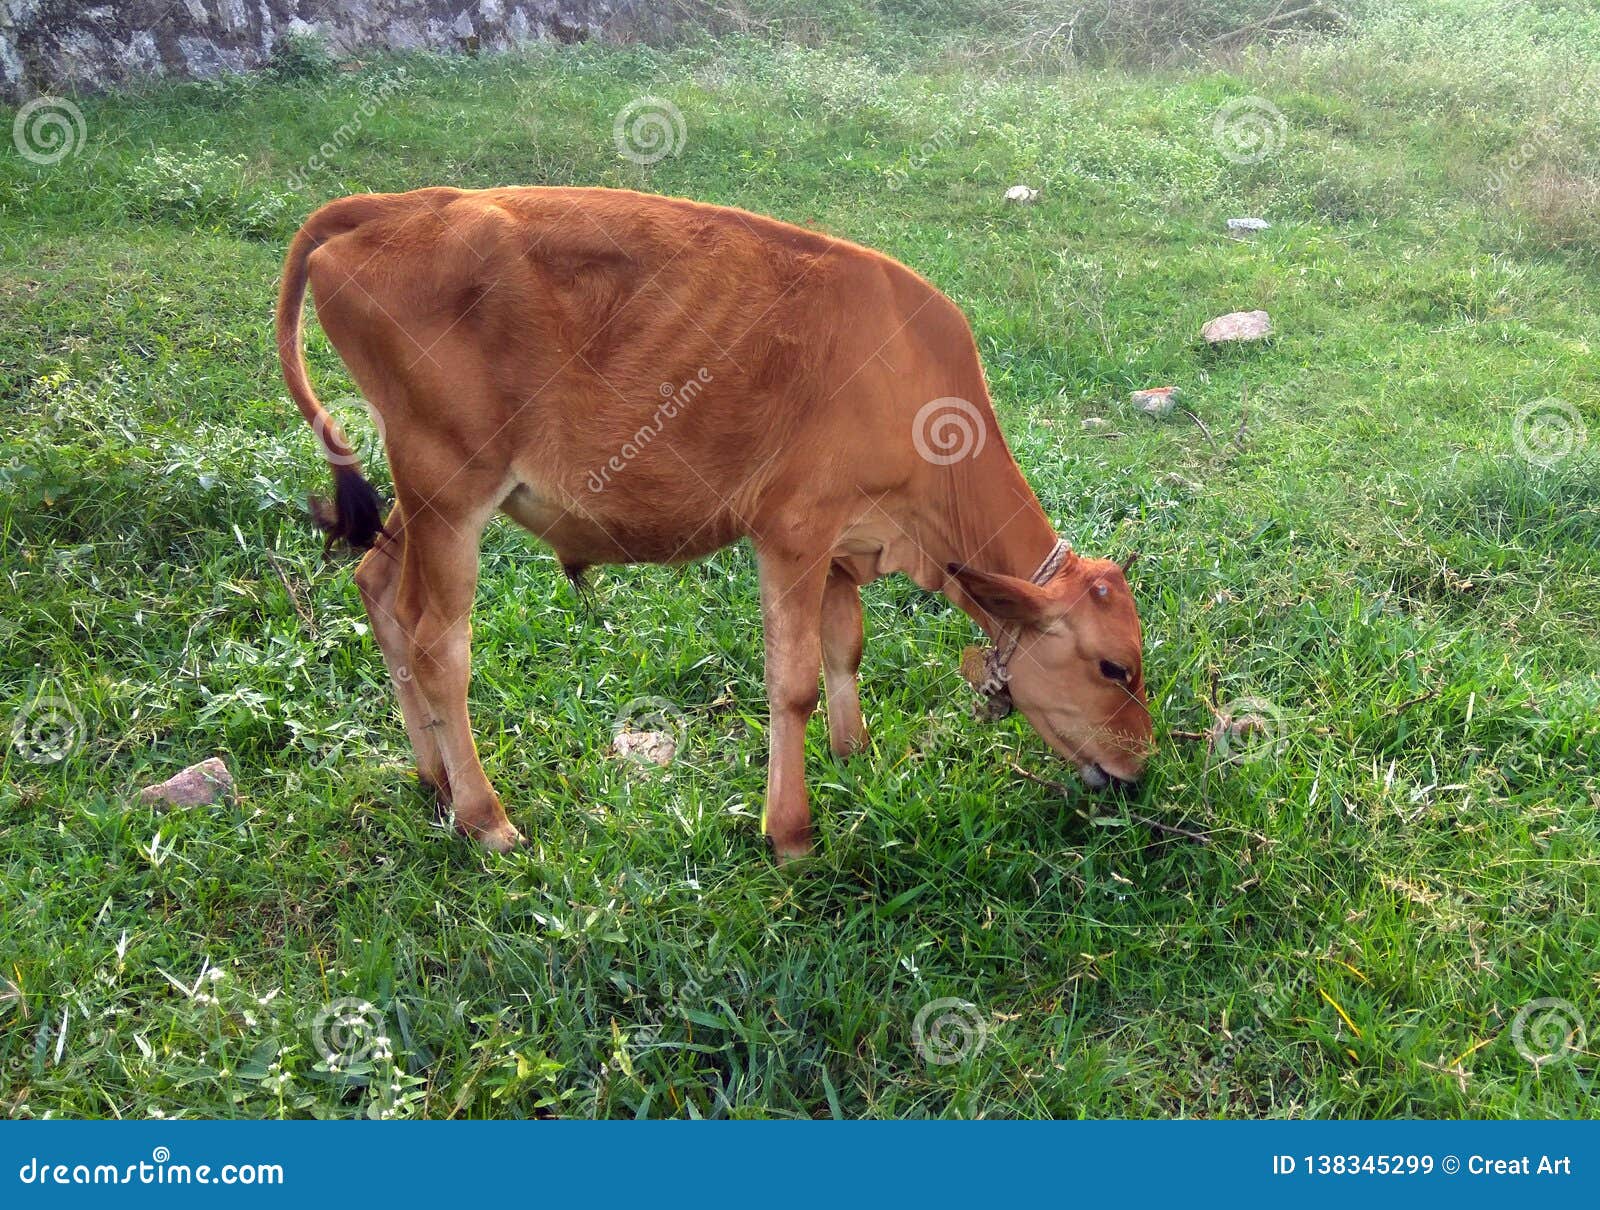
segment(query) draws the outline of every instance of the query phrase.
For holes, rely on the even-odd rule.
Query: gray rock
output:
[[[220,0],[217,5],[219,22],[225,30],[231,33],[241,32],[248,28],[248,17],[244,0]]]
[[[233,796],[235,791],[234,781],[224,762],[219,758],[213,757],[185,769],[164,782],[143,788],[139,795],[141,803],[180,806],[206,805]]]
[[[120,52],[120,57],[132,73],[141,76],[155,74],[159,71],[161,64],[159,49],[153,36],[147,31],[141,31],[134,34]]]
[[[1272,335],[1273,329],[1269,315],[1264,309],[1245,312],[1234,312],[1209,320],[1202,326],[1201,335],[1209,344],[1260,340]]]
[[[1260,231],[1269,229],[1271,225],[1268,221],[1255,217],[1239,217],[1226,219],[1227,228],[1232,231]]]
[[[666,767],[675,758],[677,747],[676,737],[667,731],[621,731],[613,738],[613,751],[619,758]]]
[[[624,34],[645,26],[662,32],[673,25],[675,7],[638,0],[118,0],[117,4],[29,0],[0,0],[0,100],[20,102],[39,94],[103,90],[149,76],[205,77],[260,68],[285,34],[320,36],[337,56],[356,57],[382,50],[510,49],[533,40],[581,41],[615,29]]]
[[[1133,391],[1130,396],[1131,403],[1142,413],[1156,418],[1165,417],[1173,411],[1179,391],[1176,385]]]

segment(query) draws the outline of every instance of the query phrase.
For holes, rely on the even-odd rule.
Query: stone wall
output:
[[[101,4],[83,0],[0,0],[0,97],[16,102],[42,92],[94,91],[157,76],[200,78],[259,67],[285,34],[318,34],[338,53],[353,53],[365,49],[499,50],[537,39],[576,41],[598,36],[635,9],[649,7],[649,0],[130,0]]]

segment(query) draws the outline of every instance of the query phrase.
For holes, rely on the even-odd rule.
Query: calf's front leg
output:
[[[823,594],[829,572],[827,556],[816,558],[758,549],[765,654],[766,686],[770,709],[768,789],[762,826],[781,862],[803,856],[811,851],[811,821],[804,765],[805,725],[819,702],[819,673],[822,659],[821,632]]]

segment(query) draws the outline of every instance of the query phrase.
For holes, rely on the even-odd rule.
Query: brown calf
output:
[[[572,575],[591,564],[689,561],[748,536],[759,566],[771,732],[765,829],[781,858],[808,852],[812,837],[802,749],[823,674],[832,751],[845,756],[867,743],[856,683],[863,638],[859,585],[896,571],[950,598],[992,636],[986,690],[1016,703],[1044,739],[1094,786],[1138,779],[1150,744],[1137,609],[1117,564],[1075,556],[1059,541],[997,428],[970,329],[959,309],[916,273],[874,251],[739,210],[623,191],[560,188],[436,189],[338,199],[312,214],[289,249],[276,316],[279,353],[288,389],[334,464],[336,500],[318,515],[329,536],[370,548],[355,576],[397,693],[421,776],[453,810],[457,827],[497,851],[521,842],[477,758],[467,709],[469,626],[482,528],[501,510],[547,542]],[[398,499],[386,522],[343,437],[310,389],[300,350],[301,305],[309,281],[320,322],[380,420]]]

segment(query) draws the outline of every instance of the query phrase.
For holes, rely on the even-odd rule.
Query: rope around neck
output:
[[[1009,686],[1011,675],[1010,662],[1020,640],[1021,628],[1020,624],[1005,627],[995,645],[984,652],[982,677],[975,687],[979,697],[973,708],[978,717],[990,721],[997,721],[1007,716],[1013,709]],[[1058,539],[1053,549],[1029,579],[1036,586],[1044,586],[1055,576],[1071,553],[1070,545],[1063,539]]]

